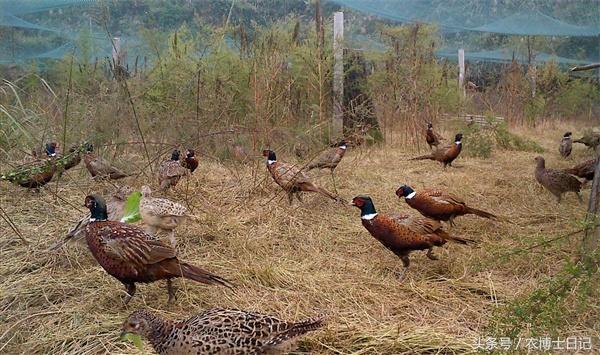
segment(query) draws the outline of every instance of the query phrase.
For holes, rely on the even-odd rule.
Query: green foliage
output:
[[[133,343],[135,347],[139,350],[143,352],[143,346],[140,334],[126,333],[121,336],[121,340]]]
[[[492,114],[487,120],[489,125],[483,126],[474,123],[470,125],[464,126],[460,129],[464,135],[464,154],[471,157],[486,158],[490,158],[493,149],[498,149],[530,152],[543,153],[544,149],[536,142],[530,139],[514,134],[508,130],[508,126],[504,123],[499,124],[495,122]]]
[[[504,123],[494,127],[494,132],[495,136],[496,146],[501,149],[521,151],[540,153],[544,153],[544,149],[536,142],[530,139],[512,133],[508,130],[508,126]]]
[[[139,209],[140,201],[142,196],[140,192],[136,191],[131,193],[127,199],[126,203],[124,207],[123,216],[120,221],[126,223],[133,223],[141,220],[141,217]]]
[[[590,112],[595,104],[600,100],[600,94],[598,88],[592,84],[581,80],[572,80],[566,85],[558,96],[556,101],[557,101],[558,112],[567,118]]]
[[[523,335],[532,336],[550,335],[555,337],[570,333],[573,329],[569,328],[569,318],[578,316],[578,312],[586,309],[595,301],[596,293],[595,285],[598,278],[598,270],[597,266],[600,261],[600,251],[591,254],[589,259],[585,261],[574,262],[566,260],[562,270],[555,276],[546,280],[541,286],[529,294],[518,298],[505,306],[497,309],[489,327],[492,333],[499,336],[516,338]]]
[[[494,146],[494,131],[483,129],[478,125],[475,124],[468,127],[464,130],[463,146],[464,154],[471,157],[483,158],[486,159],[490,157]]]

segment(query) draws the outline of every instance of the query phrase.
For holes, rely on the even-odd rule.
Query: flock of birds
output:
[[[100,195],[92,194],[85,197],[84,203],[91,215],[80,220],[66,238],[84,238],[93,256],[104,270],[123,284],[127,290],[126,305],[136,293],[136,284],[166,280],[169,303],[177,298],[172,279],[181,277],[205,284],[234,288],[230,281],[198,266],[178,259],[175,229],[187,219],[194,218],[183,205],[165,198],[153,197],[149,186],[142,186],[139,211],[144,227],[123,222],[125,203],[134,191],[129,186],[120,186],[107,201]],[[167,320],[147,310],[137,310],[130,315],[122,326],[123,333],[134,333],[147,338],[157,352],[163,354],[272,353],[290,349],[298,337],[323,325],[323,315],[296,322],[289,322],[267,315],[231,309],[212,308],[186,320],[178,321]],[[425,251],[428,259],[437,260],[432,248],[452,242],[469,245],[477,241],[451,235],[440,222],[446,222],[452,226],[456,217],[471,214],[491,220],[502,220],[496,215],[470,206],[461,198],[443,190],[426,188],[417,191],[402,183],[394,193],[421,215],[378,213],[372,198],[366,195],[357,195],[350,203],[359,209],[362,225],[375,239],[400,258],[404,267],[398,276],[402,281],[410,265],[409,254],[414,251]],[[84,161],[85,166],[93,178],[119,179],[131,176],[95,154],[93,146],[88,143],[71,146],[65,155],[57,154],[57,143],[46,143],[45,152],[32,151],[34,159],[1,176],[0,180],[9,180],[21,186],[37,190],[58,175]],[[315,184],[305,172],[311,169],[330,169],[335,189],[335,169],[342,160],[349,146],[347,140],[341,140],[303,167],[278,160],[275,151],[268,149],[263,151],[268,171],[276,183],[287,193],[290,205],[295,197],[301,202],[303,192],[314,192],[336,201],[344,202],[339,196]],[[583,184],[578,178],[592,180],[597,159],[588,160],[569,169],[546,169],[543,157],[536,157],[535,179],[560,200],[562,193],[573,191],[578,195]],[[158,170],[158,184],[162,192],[177,185],[180,180],[193,173],[200,165],[193,149],[187,149],[182,160],[179,150],[175,149],[170,158],[160,163]],[[412,159],[417,160],[431,159],[440,162],[445,169],[458,157],[462,149],[462,134],[456,134],[453,144],[440,146],[441,138],[429,123],[424,137],[432,152]],[[563,157],[569,157],[572,148],[571,133],[567,132],[561,141],[559,151]],[[600,145],[600,135],[596,141],[585,137],[577,141],[593,147]],[[165,242],[159,237],[163,232],[168,235],[169,243]]]

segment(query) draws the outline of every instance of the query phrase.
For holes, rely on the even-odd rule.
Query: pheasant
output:
[[[576,165],[571,168],[563,169],[564,172],[574,175],[580,178],[584,178],[587,181],[592,181],[594,177],[595,167],[598,161],[598,157],[593,159],[590,159]]]
[[[469,244],[476,243],[475,240],[459,237],[451,236],[448,232],[444,230],[442,225],[440,222],[430,218],[421,216],[412,216],[408,214],[394,214],[389,216],[396,222],[405,225],[415,232],[422,234],[434,234],[445,240],[449,240],[451,239],[456,242],[463,244]]]
[[[162,354],[272,354],[292,350],[293,344],[299,337],[323,326],[324,317],[320,316],[295,322],[286,321],[267,315],[232,309],[211,308],[186,320],[176,321],[166,320],[148,310],[138,310],[132,313],[124,323],[122,327],[122,335],[129,333],[138,334],[148,339],[157,353]]]
[[[119,179],[130,176],[132,174],[128,174],[117,168],[113,166],[107,161],[93,153],[93,145],[90,143],[85,143],[85,153],[83,158],[85,166],[90,173],[93,178],[100,178]]]
[[[135,282],[149,283],[165,279],[167,283],[169,302],[173,301],[175,294],[171,279],[181,277],[207,284],[233,287],[228,281],[196,266],[178,260],[175,249],[163,243],[154,236],[148,234],[138,227],[115,221],[108,221],[107,207],[103,198],[97,195],[88,195],[85,199],[85,205],[90,211],[91,215],[89,224],[85,228],[86,241],[92,254],[105,271],[125,285],[128,295],[125,301],[126,305],[136,293]]]
[[[106,202],[108,218],[109,221],[119,221],[123,216],[125,204],[129,196],[134,190],[130,186],[124,185],[118,187],[112,195],[110,199]],[[79,221],[68,233],[66,237],[61,245],[73,238],[73,239],[77,240],[84,236],[85,232],[85,228],[89,222],[89,216],[86,216]]]
[[[572,148],[572,132],[566,132],[561,140],[559,147],[559,151],[560,155],[564,158],[566,158],[571,154]]]
[[[176,248],[175,228],[179,226],[189,215],[186,207],[180,204],[164,198],[157,198],[151,197],[151,189],[147,186],[143,186],[139,209],[142,220],[146,226],[147,233],[155,235],[158,230],[162,231],[169,232],[169,238],[172,248]]]
[[[407,185],[401,185],[396,191],[396,195],[400,198],[404,197],[407,204],[418,211],[424,216],[437,220],[448,221],[450,225],[454,225],[454,218],[458,216],[469,214],[473,214],[485,218],[498,220],[497,216],[488,212],[467,206],[465,202],[458,197],[441,190],[435,189],[424,189],[417,192]]]
[[[19,166],[13,170],[0,176],[0,180],[7,180],[23,187],[34,189],[38,192],[40,187],[51,181],[57,170],[56,159],[56,143],[46,143],[45,150],[46,158],[42,159],[38,159]]]
[[[573,143],[580,143],[585,145],[589,148],[595,150],[598,145],[600,145],[600,133],[594,132],[589,132],[580,138],[573,141]]]
[[[179,181],[183,176],[187,176],[191,172],[187,168],[183,167],[179,160],[180,158],[180,150],[175,149],[172,154],[170,159],[162,162],[159,167],[158,172],[159,183],[161,190],[165,190],[171,187],[176,186]]]
[[[455,135],[455,141],[453,144],[440,148],[438,148],[430,154],[416,157],[409,160],[424,160],[428,159],[437,161],[443,164],[444,168],[447,166],[451,166],[452,162],[457,158],[461,151],[462,147],[462,139],[463,135],[460,133]]]
[[[291,205],[294,194],[298,200],[302,201],[300,194],[302,192],[316,192],[321,194],[334,200],[339,200],[335,195],[311,182],[307,175],[295,166],[284,162],[278,162],[274,151],[270,150],[263,150],[263,156],[267,157],[267,168],[276,183],[286,191],[288,195],[288,200]]]
[[[335,147],[329,149],[324,151],[314,160],[307,165],[306,168],[307,171],[316,168],[320,169],[329,168],[331,171],[332,180],[335,188],[335,184],[334,171],[337,166],[345,155],[347,148],[347,141],[343,139],[337,143]]]
[[[437,147],[442,139],[436,132],[434,132],[432,123],[428,123],[427,125],[426,136],[425,134],[426,141],[430,148],[431,150],[433,147]]]
[[[390,250],[402,260],[404,268],[399,277],[402,281],[410,263],[409,256],[410,252],[418,250],[427,250],[426,256],[433,261],[438,259],[433,253],[433,246],[441,246],[450,241],[466,244],[470,241],[464,239],[450,236],[447,232],[443,231],[439,222],[428,220],[411,221],[400,217],[394,217],[382,214],[378,214],[370,197],[364,195],[360,195],[353,198],[351,204],[361,210],[361,220],[363,225],[373,237]]]
[[[181,163],[182,166],[186,168],[192,173],[196,170],[199,164],[198,160],[195,155],[195,151],[192,149],[187,149],[185,154],[185,158]]]
[[[539,156],[534,159],[536,163],[535,173],[535,177],[537,181],[554,195],[557,199],[559,204],[561,201],[562,194],[568,192],[575,192],[580,202],[583,200],[580,194],[582,183],[574,176],[561,170],[553,169],[546,169],[545,165],[545,161],[543,157]]]

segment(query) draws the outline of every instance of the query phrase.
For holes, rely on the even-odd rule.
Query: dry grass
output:
[[[328,201],[316,195],[305,195],[305,203],[290,205],[261,167],[260,184],[253,186],[250,168],[225,166],[204,160],[190,181],[182,183],[171,197],[186,201],[203,222],[189,223],[178,232],[181,259],[204,266],[236,283],[235,291],[177,280],[178,301],[168,306],[164,282],[139,286],[137,295],[126,308],[121,301],[125,289],[95,262],[83,244],[70,244],[53,253],[46,249],[61,237],[83,213],[82,200],[90,192],[108,193],[110,186],[92,182],[80,166],[63,178],[57,190],[54,182],[39,195],[5,183],[0,186],[0,203],[31,244],[25,246],[5,224],[0,224],[1,271],[0,292],[0,353],[137,353],[135,348],[117,339],[122,322],[132,310],[146,306],[170,318],[182,318],[212,306],[231,307],[269,313],[293,320],[325,312],[330,318],[325,328],[301,340],[301,350],[313,353],[469,353],[476,338],[486,336],[485,328],[495,308],[527,292],[561,268],[562,261],[575,251],[578,236],[505,259],[502,255],[577,228],[573,222],[583,217],[587,205],[579,204],[574,195],[568,196],[558,210],[554,198],[539,187],[532,177],[534,153],[498,151],[488,160],[458,158],[455,168],[444,171],[435,162],[409,162],[404,159],[415,154],[390,147],[352,150],[337,169],[338,191],[347,200],[358,194],[370,194],[380,212],[410,210],[408,206],[393,194],[399,183],[407,183],[416,188],[438,186],[464,197],[468,203],[505,217],[508,222],[496,223],[475,217],[461,217],[452,233],[482,241],[476,248],[450,244],[436,251],[441,260],[431,261],[422,253],[413,253],[411,268],[404,282],[398,283],[395,272],[401,269],[401,261],[378,243],[361,227],[358,209]],[[570,162],[559,159],[556,142],[566,128],[545,127],[521,132],[536,138],[546,149],[547,165],[565,167],[592,154],[577,144]],[[588,329],[574,319],[570,333],[598,337],[598,329]],[[331,188],[328,172],[313,173],[322,185]],[[139,188],[144,180],[129,182]]]

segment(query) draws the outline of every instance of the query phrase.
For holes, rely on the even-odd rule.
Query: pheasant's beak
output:
[[[355,202],[353,201],[352,201],[348,204],[351,206],[356,206]]]

